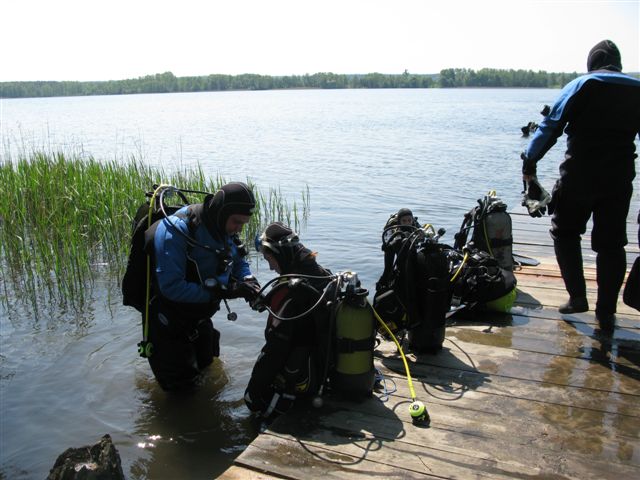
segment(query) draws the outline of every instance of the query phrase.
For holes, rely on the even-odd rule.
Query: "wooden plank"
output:
[[[235,465],[232,466],[216,478],[223,480],[264,480],[281,479],[285,477],[271,475],[265,472],[258,472],[250,469]]]
[[[292,436],[281,436],[268,432],[257,437],[247,449],[235,460],[236,464],[258,470],[272,472],[285,478],[298,479],[320,478],[333,479],[360,479],[364,476],[376,476],[392,479],[421,478],[438,478],[426,472],[427,468],[423,466],[424,473],[379,461],[368,460],[369,452],[356,445],[357,451],[351,454],[354,448],[347,439],[342,440],[343,444],[336,446],[337,437],[330,435],[327,431],[319,429],[315,433],[325,434],[326,442],[312,442],[297,434]],[[293,421],[293,415],[290,415],[288,425],[295,426],[298,421]]]
[[[616,383],[616,389],[625,393],[640,395],[639,383],[640,379],[640,352],[636,349],[612,353],[610,347],[595,340],[581,342],[576,338],[565,342],[542,341],[538,343],[536,338],[514,341],[509,338],[485,339],[497,335],[467,328],[447,328],[447,338],[443,346],[443,352],[436,355],[416,355],[407,350],[406,355],[414,362],[457,370],[479,372],[489,375],[496,375],[568,386],[581,386],[586,383],[597,384],[601,378],[603,387],[607,385],[613,371],[621,373]],[[384,342],[376,348],[376,355],[387,358],[395,358],[397,351],[393,342]]]
[[[519,284],[517,288],[517,293],[516,304],[531,308],[536,306],[551,309],[556,309],[569,299],[566,291],[562,290],[524,284]],[[640,312],[628,306],[619,298],[617,306],[618,311],[617,315],[618,325],[632,328],[632,324],[627,325],[629,319],[640,319]],[[588,288],[587,296],[591,310],[596,306],[596,292]],[[593,309],[590,314],[593,318]]]
[[[528,361],[535,364],[546,365],[550,355],[566,358],[568,362],[572,359],[581,359],[587,362],[602,364],[606,369],[613,370],[619,367],[634,367],[640,364],[640,352],[637,347],[637,335],[623,333],[617,338],[612,339],[605,336],[595,335],[589,336],[584,334],[584,330],[567,323],[558,325],[558,333],[536,333],[536,330],[523,331],[521,327],[498,327],[482,325],[458,325],[448,326],[445,347],[451,350],[461,350],[463,354],[470,352],[490,358],[494,357],[498,359],[507,358],[513,355],[512,351],[516,350],[521,364],[525,353]]]
[[[297,478],[318,478],[317,471],[321,469],[323,478],[352,478],[358,475],[391,475],[390,478],[417,478],[433,476],[440,478],[523,478],[531,475],[546,476],[563,474],[568,478],[602,478],[605,473],[614,473],[620,478],[634,478],[639,472],[637,467],[622,460],[616,460],[617,451],[615,443],[597,447],[612,460],[597,458],[568,450],[563,442],[549,442],[549,435],[541,434],[536,438],[530,435],[515,441],[508,425],[504,431],[487,434],[480,423],[467,417],[467,424],[454,427],[434,421],[429,428],[419,428],[402,419],[408,402],[400,398],[385,405],[373,400],[351,405],[332,403],[314,416],[305,410],[275,424],[252,445],[264,445],[262,457],[256,458],[255,453],[241,455],[238,461],[256,468],[268,461],[272,471]],[[298,468],[292,473],[289,460],[273,467],[281,457],[293,459]],[[294,460],[298,454],[304,455],[304,450],[313,456],[301,463]],[[279,453],[276,458],[272,458],[274,446]],[[436,410],[432,410],[435,419]]]
[[[639,400],[637,390],[633,394],[623,393],[612,387],[614,375],[589,377],[585,382],[606,381],[603,385],[594,384],[596,388],[559,385],[554,382],[558,381],[550,374],[548,380],[538,381],[492,375],[476,371],[455,370],[416,362],[411,362],[410,367],[411,371],[420,385],[420,389],[428,393],[432,385],[449,389],[470,389],[479,392],[547,403],[571,408],[575,407],[621,414],[631,417],[640,418]],[[401,361],[394,358],[386,358],[380,363],[398,374],[404,372]]]
[[[225,478],[310,478],[347,479],[378,476],[388,478],[507,478],[634,479],[640,477],[640,313],[619,302],[618,323],[613,337],[599,334],[593,312],[561,316],[556,308],[567,299],[549,235],[549,217],[532,220],[520,206],[512,215],[515,241],[514,251],[541,260],[539,267],[525,267],[516,272],[519,287],[515,307],[507,314],[462,311],[448,320],[444,349],[435,356],[406,352],[418,398],[427,404],[432,419],[429,427],[412,426],[407,410],[413,396],[404,377],[404,366],[392,343],[384,342],[377,348],[375,366],[393,391],[354,403],[328,394],[321,409],[312,409],[308,402],[298,401],[294,409],[276,421],[243,452]],[[590,224],[582,244],[590,306],[595,307],[596,288],[595,254],[590,249]],[[630,239],[636,239],[635,213],[627,224]],[[633,241],[626,253],[631,262],[639,253]]]
[[[580,409],[572,410],[570,415],[559,421],[548,422],[545,415],[553,415],[562,408],[540,402],[489,395],[470,390],[458,393],[457,397],[443,398],[446,391],[437,396],[425,396],[418,394],[418,398],[427,406],[431,419],[429,427],[447,431],[453,431],[482,438],[497,438],[502,442],[507,437],[520,443],[530,445],[543,436],[549,442],[543,446],[544,450],[554,452],[565,451],[578,454],[591,453],[597,448],[607,449],[606,458],[616,458],[621,442],[637,443],[638,437],[631,432],[633,425],[625,429],[611,428],[621,417],[616,414]],[[409,424],[409,408],[411,397],[405,381],[399,377],[392,377],[397,384],[397,391],[389,395],[386,401],[375,399],[358,403],[334,399],[328,400],[329,407],[345,411],[345,417],[341,422],[343,427],[363,415],[368,419],[367,425],[359,428],[376,436],[390,439],[398,437],[397,427],[383,420],[391,415],[396,415],[404,424]],[[599,446],[586,450],[584,444],[593,439],[596,431]],[[631,457],[617,459],[623,463],[629,463]],[[567,437],[574,439],[576,444],[566,444]],[[319,412],[325,414],[326,408]]]

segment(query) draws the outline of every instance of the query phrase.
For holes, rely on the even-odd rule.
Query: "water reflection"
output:
[[[135,422],[134,435],[138,436],[137,444],[141,454],[133,463],[129,472],[134,479],[185,478],[214,478],[231,466],[233,460],[256,436],[257,432],[251,423],[242,399],[230,401],[221,398],[223,391],[229,380],[220,361],[216,360],[205,376],[200,387],[190,392],[179,393],[163,391],[152,378],[140,376],[135,380],[140,399],[139,415]]]
[[[540,403],[537,408],[539,415],[556,428],[556,435],[549,438],[564,449],[584,454],[595,455],[605,459],[615,459],[629,462],[638,454],[635,450],[640,424],[637,415],[637,382],[640,372],[632,366],[620,362],[619,353],[620,347],[614,339],[601,336],[599,331],[584,323],[566,319],[564,323],[558,322],[558,337],[572,340],[558,343],[559,350],[551,359],[542,379],[549,384],[570,386],[566,390],[576,392],[564,403]],[[582,408],[580,398],[588,394],[588,405]],[[640,344],[635,340],[627,340],[634,343],[636,353]],[[632,394],[618,393],[626,391]]]

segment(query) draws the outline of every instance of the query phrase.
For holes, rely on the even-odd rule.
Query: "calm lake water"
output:
[[[511,208],[519,209],[521,182],[519,154],[527,143],[519,129],[530,121],[539,122],[542,105],[552,103],[559,91],[543,89],[454,90],[426,89],[422,90],[352,90],[236,92],[0,100],[3,158],[36,148],[80,151],[100,159],[127,159],[131,154],[169,170],[202,165],[208,174],[232,180],[254,180],[262,190],[278,186],[290,201],[300,201],[301,193],[308,185],[311,201],[310,218],[301,233],[304,244],[319,252],[319,262],[334,271],[354,270],[371,291],[382,270],[381,229],[390,214],[402,207],[410,207],[422,222],[448,229],[443,241],[451,242],[464,214],[489,190],[496,190]],[[118,286],[106,281],[97,283],[90,310],[81,314],[48,307],[37,320],[17,302],[9,310],[0,306],[0,478],[44,479],[56,458],[65,449],[94,443],[109,432],[122,458],[125,474],[131,479],[216,478],[258,433],[241,399],[262,340],[265,316],[249,310],[241,300],[231,302],[239,318],[229,323],[223,311],[213,321],[222,334],[222,354],[200,391],[186,396],[167,395],[156,385],[147,363],[137,355],[136,345],[141,336],[138,313],[120,305]],[[539,177],[550,190],[565,148],[563,138],[539,165]],[[262,283],[273,277],[265,263],[252,261]]]

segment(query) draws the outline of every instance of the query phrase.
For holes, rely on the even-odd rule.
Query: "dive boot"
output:
[[[561,305],[558,309],[559,313],[563,314],[567,314],[580,313],[588,311],[589,307],[588,302],[586,297],[570,297],[569,301]]]
[[[616,319],[615,314],[611,313],[600,313],[596,311],[596,318],[598,322],[599,327],[602,332],[606,334],[613,334],[615,327]]]

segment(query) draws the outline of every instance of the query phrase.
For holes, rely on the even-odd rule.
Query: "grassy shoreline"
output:
[[[6,306],[18,300],[36,309],[44,299],[75,308],[83,307],[90,294],[97,276],[107,274],[111,281],[119,282],[126,266],[129,249],[132,221],[137,209],[146,199],[144,194],[155,184],[168,184],[185,189],[214,192],[228,180],[220,176],[208,177],[200,167],[171,173],[145,164],[140,159],[132,158],[127,161],[100,161],[73,153],[34,151],[14,159],[3,160],[0,164],[0,183],[5,188],[0,201],[0,263],[2,267],[0,299]],[[264,192],[248,181],[256,196],[258,204],[251,222],[243,232],[244,239],[250,246],[256,232],[267,223],[278,220],[288,223],[298,229],[308,216],[309,192],[302,192],[301,204],[295,202],[290,206],[277,188]],[[191,203],[202,202],[202,195],[186,195]]]

